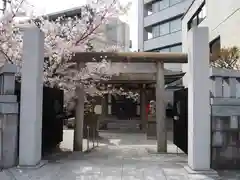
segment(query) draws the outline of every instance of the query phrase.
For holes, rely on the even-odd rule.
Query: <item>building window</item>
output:
[[[188,23],[188,30],[189,30],[193,27],[195,27],[199,25],[205,18],[207,14],[207,11],[205,1],[190,20]]]
[[[144,17],[148,16],[152,14],[153,14],[153,6],[154,8],[153,4],[145,4],[144,7]]]
[[[207,9],[206,11],[206,5],[204,4],[199,13],[198,18],[199,20],[199,24],[203,21],[206,16],[207,12],[206,14]]]
[[[154,37],[158,37],[160,34],[159,30],[159,26],[157,25],[158,26],[153,26],[152,29],[152,36]]]
[[[191,29],[192,27],[196,27],[198,24],[197,20],[197,16],[195,16],[192,20],[190,24]]]
[[[181,19],[177,19],[170,22],[170,29],[171,33],[176,32],[181,30]]]
[[[170,6],[172,6],[183,1],[184,0],[170,0]]]
[[[153,13],[155,13],[159,11],[159,1],[157,1],[152,4],[152,9]]]
[[[161,24],[160,27],[160,36],[162,36],[170,33],[170,30],[169,23],[163,23],[165,24]]]
[[[170,48],[165,48],[160,50],[158,51],[160,52],[170,52]]]
[[[153,38],[166,35],[172,33],[179,31],[181,31],[181,19],[179,18],[177,19],[176,19],[166,22],[165,23],[156,25],[152,27],[152,32]]]
[[[184,1],[185,0],[159,0],[152,3],[152,9],[153,13],[155,13],[170,7],[175,5],[176,4],[177,4]]]
[[[170,4],[169,0],[161,0],[159,3],[159,9],[160,11],[169,7],[170,5]]]
[[[212,41],[210,42],[209,47],[210,45],[210,49],[211,59],[209,60],[213,61],[218,59],[219,58],[219,54],[221,49],[221,40],[220,36],[218,37]]]
[[[219,53],[221,48],[221,39],[219,35],[218,37],[211,41],[210,44],[210,53],[217,53],[215,52]]]
[[[182,52],[182,45],[175,45],[165,48],[163,48],[159,50],[155,50],[161,52]]]
[[[170,48],[170,52],[182,52],[182,46],[180,45],[176,45],[178,46],[174,46]]]

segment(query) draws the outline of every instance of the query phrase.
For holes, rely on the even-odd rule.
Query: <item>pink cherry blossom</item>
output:
[[[45,36],[44,46],[45,50],[44,70],[44,75],[43,79],[45,84],[52,87],[59,87],[65,90],[65,101],[68,103],[76,98],[75,90],[79,86],[83,86],[87,95],[102,95],[106,93],[111,93],[124,94],[122,90],[111,89],[103,90],[99,89],[96,85],[102,80],[109,80],[113,75],[117,75],[121,72],[121,68],[111,67],[111,60],[106,57],[101,57],[100,62],[88,63],[83,67],[79,69],[77,64],[71,61],[72,57],[74,56],[73,49],[76,49],[81,52],[91,51],[90,45],[94,47],[93,40],[98,39],[98,40],[102,39],[104,42],[104,36],[102,30],[103,27],[111,18],[120,16],[127,12],[130,4],[126,6],[122,6],[118,0],[111,0],[111,2],[107,3],[103,0],[98,0],[82,7],[81,10],[81,17],[59,17],[54,20],[50,20],[48,16],[35,17],[33,16],[25,18],[21,21],[17,20],[17,15],[23,12],[27,14],[27,11],[22,1],[13,0],[11,3],[11,7],[5,10],[3,15],[0,20],[0,55],[2,63],[8,62],[17,65],[21,70],[22,61],[23,29],[29,26],[37,26],[44,32]],[[118,51],[119,46],[110,46],[106,43],[103,49],[97,49],[100,51]],[[134,97],[138,97],[133,93],[129,93],[129,96]],[[20,69],[19,75],[21,75],[21,71]]]

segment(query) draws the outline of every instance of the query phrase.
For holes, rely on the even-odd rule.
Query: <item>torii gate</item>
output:
[[[110,52],[75,52],[75,55],[72,60],[78,63],[80,68],[83,65],[79,65],[90,62],[95,62],[102,59],[101,57],[107,57],[111,62],[116,63],[120,62],[123,63],[156,63],[156,112],[157,144],[157,152],[167,152],[167,131],[165,119],[165,102],[164,104],[165,96],[164,98],[165,92],[164,67],[164,63],[187,63],[187,53],[168,53],[146,52],[114,52],[116,53]],[[74,141],[75,147],[74,145],[74,150],[82,151],[83,129],[84,105],[83,98],[84,94],[83,90],[79,90],[77,107],[75,136],[76,138]]]
[[[156,63],[157,70],[156,75],[156,109],[158,149],[159,152],[166,152],[166,131],[164,115],[165,111],[163,102],[164,90],[164,82],[163,63],[188,63],[188,108],[188,164],[192,170],[210,170],[210,113],[209,92],[210,88],[209,73],[209,47],[208,28],[204,27],[194,27],[188,33],[188,53],[165,53],[143,52],[117,53],[78,53],[73,59],[84,63],[91,61],[93,56],[106,56],[114,62],[124,62],[124,58],[128,62],[137,62]],[[19,155],[19,165],[26,166],[35,166],[39,164],[41,160],[41,146],[42,94],[42,71],[44,56],[44,34],[37,28],[30,28],[25,31],[23,45],[23,60],[21,92],[20,136]],[[77,118],[77,130],[78,137],[77,142],[77,149],[81,150],[82,142],[83,106],[83,90],[79,90],[79,100]]]

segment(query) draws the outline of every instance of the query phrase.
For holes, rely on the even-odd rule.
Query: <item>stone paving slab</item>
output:
[[[6,173],[8,172],[4,171],[0,171],[0,180],[11,180],[11,176]]]
[[[179,165],[175,165],[173,160],[169,162],[167,167],[163,164],[159,165],[155,160],[151,161],[151,159],[145,160],[145,156],[142,161],[141,158],[137,160],[134,159],[132,160],[122,158],[122,161],[115,161],[115,166],[111,166],[111,165],[116,157],[112,157],[107,159],[103,158],[100,156],[94,161],[78,160],[74,160],[74,157],[78,156],[76,153],[70,160],[63,161],[59,163],[50,163],[46,165],[39,169],[29,169],[31,170],[24,169],[20,169],[14,168],[9,170],[13,176],[17,180],[89,180],[99,180],[103,179],[116,180],[177,180],[216,180],[204,175],[188,175],[185,170],[183,166]],[[106,149],[100,149],[96,151],[105,150],[106,152]],[[0,180],[6,180],[1,177]],[[84,156],[80,153],[79,156]],[[165,155],[166,160],[168,155]],[[172,156],[169,158],[172,159]]]
[[[146,142],[142,143],[141,140],[142,137],[132,136],[139,139],[136,140],[124,135],[124,141],[128,146],[117,144],[103,144],[95,150],[89,153],[69,153],[62,156],[56,156],[44,166],[38,169],[23,169],[13,168],[3,172],[0,172],[0,180],[220,180],[220,178],[216,176],[214,177],[209,175],[197,174],[188,174],[184,167],[187,163],[187,156],[182,154],[157,154],[149,153],[149,151],[146,147]],[[239,180],[240,178],[234,173],[230,175],[229,172],[221,172],[222,177],[221,180]],[[119,133],[117,139],[121,139]],[[140,145],[135,146],[136,142]],[[133,147],[130,143],[133,142]],[[114,134],[112,136],[115,140]],[[144,144],[142,147],[140,143]]]

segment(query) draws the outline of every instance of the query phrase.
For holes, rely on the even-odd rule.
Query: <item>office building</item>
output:
[[[145,51],[168,52],[182,52],[182,30],[181,19],[183,15],[186,11],[192,2],[192,0],[138,0],[138,22],[139,26],[138,41],[138,47],[139,51]],[[164,64],[165,68],[170,70],[177,71],[182,70],[181,64]]]
[[[108,20],[108,23],[102,26],[97,30],[96,30],[99,35],[97,38],[92,41],[96,50],[104,49],[106,47],[117,46],[119,51],[123,52],[127,52],[130,51],[131,46],[130,35],[130,29],[128,24],[122,21],[118,18],[117,17],[113,17]]]

